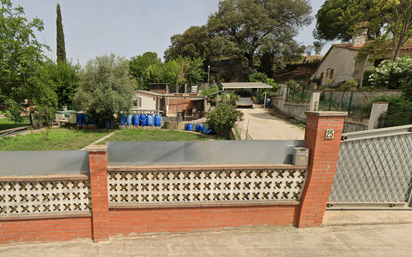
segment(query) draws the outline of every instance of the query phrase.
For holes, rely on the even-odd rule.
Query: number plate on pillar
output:
[[[326,130],[325,135],[325,139],[333,139],[334,137],[334,132],[336,131],[332,130]]]

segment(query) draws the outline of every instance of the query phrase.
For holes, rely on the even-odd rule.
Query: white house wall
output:
[[[330,51],[326,56],[318,68],[315,76],[319,79],[322,72],[323,74],[322,86],[324,83],[326,78],[327,72],[329,74],[332,69],[334,70],[332,79],[335,79],[335,83],[343,82],[353,77],[355,66],[357,51],[339,47],[333,47]]]
[[[136,93],[136,97],[140,97],[142,101],[141,107],[132,107],[132,110],[156,110],[156,101],[156,97],[152,95],[148,95],[139,93]],[[154,98],[155,100],[153,100]]]

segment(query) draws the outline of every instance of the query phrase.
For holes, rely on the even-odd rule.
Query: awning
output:
[[[228,89],[245,89],[262,88],[272,88],[272,87],[266,84],[259,82],[233,82],[231,83],[221,83],[223,87],[223,90]]]

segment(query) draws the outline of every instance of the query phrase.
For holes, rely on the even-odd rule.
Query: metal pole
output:
[[[353,96],[354,92],[352,90],[350,100],[348,108],[348,117],[350,114],[351,110],[351,106],[353,98]]]
[[[264,108],[266,108],[267,92],[268,91],[265,91],[264,104]]]
[[[305,86],[304,84],[303,86],[302,93],[301,100],[302,102],[304,98]]]
[[[210,84],[210,64],[208,67],[208,87]]]
[[[329,111],[331,110],[332,101],[333,95],[333,93],[330,93],[330,98]]]

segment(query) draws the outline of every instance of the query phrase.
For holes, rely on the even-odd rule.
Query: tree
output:
[[[22,108],[22,104],[27,98],[36,104],[36,110],[47,110],[51,112],[51,109],[41,105],[49,105],[47,98],[52,101],[51,105],[54,106],[54,99],[55,94],[53,90],[55,85],[49,81],[48,75],[44,66],[47,59],[43,53],[42,48],[50,49],[49,47],[38,42],[33,31],[35,29],[39,31],[43,31],[43,23],[40,19],[35,18],[29,22],[24,15],[24,10],[22,6],[13,7],[10,0],[2,0],[0,14],[0,90],[3,100],[18,108],[10,108],[9,111],[14,112],[13,116],[20,115]]]
[[[160,67],[162,64],[160,57],[159,59],[156,52],[146,52],[142,55],[139,55],[131,58],[130,61],[130,66],[129,70],[131,75],[134,77],[137,82],[137,88],[140,89],[146,89],[148,88],[148,84],[151,83],[145,76],[146,74],[145,70],[151,65],[156,65]]]
[[[84,68],[79,74],[80,80],[80,84],[75,96],[74,100],[81,109],[86,111],[90,114],[96,115],[101,121],[110,120],[113,128],[114,114],[118,113],[121,111],[127,112],[132,106],[134,93],[135,83],[134,79],[129,74],[129,61],[112,53],[111,55],[100,56],[88,61]]]
[[[193,26],[188,29],[182,34],[176,34],[171,37],[171,44],[165,52],[165,62],[170,60],[177,59],[179,56],[186,57],[193,59],[200,58],[208,59],[209,55],[208,53],[210,41],[209,34],[205,25],[201,26]]]
[[[65,61],[66,62],[57,62],[57,64],[51,66],[52,72],[51,76],[54,81],[57,85],[56,87],[56,91],[58,98],[58,103],[59,107],[73,103],[74,96],[76,91],[79,84],[79,80],[78,73],[81,67],[77,64],[73,64]]]
[[[66,54],[65,45],[64,34],[63,29],[61,12],[59,3],[58,5],[57,3],[56,13],[57,12],[56,24],[56,28],[57,46],[57,62],[65,62],[66,60]]]
[[[391,51],[391,59],[396,60],[402,47],[412,36],[412,0],[363,0],[359,1],[351,0],[327,0],[322,6],[316,15],[317,21],[316,29],[314,33],[315,38],[322,40],[330,40],[341,39],[345,41],[349,40],[351,35],[356,35],[364,28],[368,30],[367,36],[371,41],[366,44],[358,55],[358,59],[364,59],[369,56],[371,60],[380,58]]]
[[[186,83],[192,84],[197,84],[204,80],[204,76],[205,72],[203,70],[203,59],[199,58],[191,59],[187,57],[183,57],[179,56],[177,59],[171,60],[164,64],[163,69],[163,81],[167,83],[174,84],[176,85],[176,92]]]
[[[187,80],[190,85],[195,85],[205,80],[204,75],[205,77],[205,73],[203,69],[204,61],[204,59],[200,58],[185,58],[189,60],[189,66],[187,72]]]
[[[307,0],[228,0],[219,2],[219,8],[217,12],[209,17],[208,24],[208,29],[212,39],[218,38],[221,42],[222,56],[235,56],[243,58],[248,61],[246,67],[255,68],[254,57],[261,51],[276,51],[282,53],[288,49],[297,50],[297,44],[293,37],[297,35],[299,28],[310,24],[311,20],[310,13],[312,9]]]

